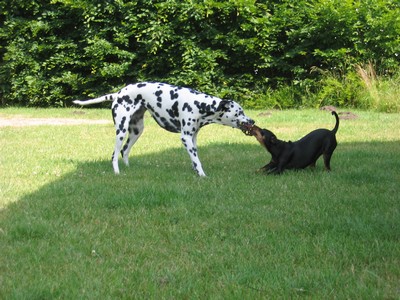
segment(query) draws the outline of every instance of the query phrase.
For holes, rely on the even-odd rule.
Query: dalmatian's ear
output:
[[[217,111],[221,111],[223,112],[228,111],[232,102],[231,100],[221,100],[221,101],[218,106],[217,109]]]

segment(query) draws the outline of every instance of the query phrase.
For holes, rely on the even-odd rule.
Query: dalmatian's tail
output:
[[[117,98],[116,94],[109,94],[102,96],[98,98],[87,100],[82,101],[80,100],[74,100],[73,103],[78,105],[82,105],[82,106],[94,104],[108,101],[112,101]]]

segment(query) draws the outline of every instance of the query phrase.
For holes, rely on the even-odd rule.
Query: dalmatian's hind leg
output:
[[[128,114],[126,109],[122,105],[118,105],[116,102],[112,109],[115,126],[116,133],[116,137],[114,151],[112,157],[112,163],[115,174],[119,174],[118,156],[121,151],[122,146],[125,138],[128,132],[129,125],[130,121],[130,114]]]
[[[122,157],[124,162],[126,166],[129,166],[129,154],[131,149],[143,132],[144,128],[144,114],[146,110],[146,109],[142,107],[136,111],[131,117],[129,124],[129,136],[121,152]]]
[[[121,123],[121,127],[116,125],[116,139],[115,144],[114,151],[112,155],[112,162],[115,175],[120,173],[118,163],[118,154],[120,153],[124,139],[128,129],[128,124]],[[126,123],[127,123],[124,119],[125,117],[121,120]]]

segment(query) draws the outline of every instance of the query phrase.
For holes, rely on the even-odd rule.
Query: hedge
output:
[[[321,99],[304,100],[304,93],[321,94],[327,73],[344,78],[349,74],[355,74],[355,67],[369,63],[373,64],[377,74],[388,78],[397,74],[400,63],[400,3],[396,0],[300,0],[266,1],[164,0],[110,1],[88,0],[0,0],[0,100],[2,105],[47,106],[70,106],[72,100],[94,97],[120,88],[126,84],[145,80],[160,81],[187,86],[225,98],[231,98],[249,107],[290,107],[321,104]],[[354,105],[354,95],[350,93],[343,99],[332,99],[333,104]]]

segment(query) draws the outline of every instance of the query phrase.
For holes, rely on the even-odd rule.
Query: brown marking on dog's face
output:
[[[259,143],[269,151],[277,144],[278,140],[274,133],[267,129],[262,129],[255,125],[251,128],[250,133],[251,135],[255,136]]]
[[[257,140],[262,146],[266,147],[264,140],[264,138],[262,134],[262,129],[255,125],[253,125],[250,131],[251,135],[255,136],[255,137]]]

